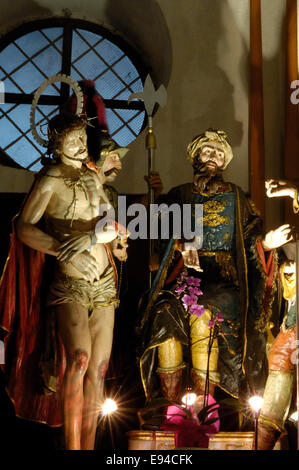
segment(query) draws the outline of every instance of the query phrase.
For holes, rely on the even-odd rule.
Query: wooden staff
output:
[[[151,77],[148,75],[145,80],[143,92],[133,93],[129,98],[128,103],[133,99],[143,99],[148,119],[148,125],[145,145],[148,152],[148,177],[150,177],[154,169],[154,158],[156,146],[156,141],[152,124],[152,114],[156,103],[162,107],[166,104],[167,98],[167,93],[164,85],[161,85],[158,90],[155,90]],[[149,210],[148,215],[148,230],[150,226],[151,203],[152,205],[154,202],[154,193],[153,188],[149,185],[148,194]],[[150,264],[153,252],[153,246],[152,241],[149,237],[149,266]],[[149,289],[152,285],[152,279],[151,272],[149,269]]]

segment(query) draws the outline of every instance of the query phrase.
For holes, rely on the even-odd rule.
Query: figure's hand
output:
[[[294,199],[296,194],[296,186],[291,183],[287,181],[270,179],[265,181],[266,193],[266,195],[270,198],[275,197],[288,196]]]
[[[111,242],[111,247],[113,255],[120,261],[126,261],[128,257],[127,251],[128,245],[126,241],[120,239],[116,239]]]
[[[263,248],[266,250],[271,250],[279,247],[292,240],[293,239],[293,235],[291,234],[291,230],[292,230],[289,224],[285,224],[281,226],[274,230],[269,231],[265,236],[265,237],[262,241]]]
[[[189,268],[191,268],[197,271],[202,271],[202,269],[200,266],[198,253],[196,249],[188,249],[183,251],[182,252],[183,259],[184,261],[184,265]]]
[[[88,251],[83,252],[72,259],[71,264],[72,265],[82,274],[85,280],[92,282],[95,280],[99,280],[100,276],[96,260]]]
[[[163,190],[163,184],[160,177],[159,172],[155,171],[152,171],[149,177],[148,176],[144,176],[144,178],[152,189],[153,189],[154,193],[154,199],[157,199],[161,194]]]
[[[74,259],[74,257],[86,250],[91,246],[91,234],[85,232],[85,233],[76,234],[70,237],[64,242],[60,246],[58,250],[59,254],[58,253],[57,259],[62,262],[67,263]]]

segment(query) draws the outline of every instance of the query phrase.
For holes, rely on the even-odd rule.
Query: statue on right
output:
[[[194,170],[193,181],[172,189],[162,200],[168,204],[191,205],[191,217],[194,223],[195,204],[201,204],[203,209],[202,219],[203,229],[201,249],[195,249],[183,239],[160,240],[160,266],[144,308],[139,330],[142,340],[140,355],[140,371],[147,401],[161,393],[172,401],[180,402],[184,386],[191,386],[197,395],[213,394],[214,387],[218,386],[235,398],[247,398],[251,395],[263,392],[268,373],[266,350],[268,332],[273,322],[272,305],[276,287],[277,261],[275,249],[290,240],[290,226],[284,225],[263,235],[261,218],[253,202],[238,185],[223,180],[223,172],[233,158],[233,153],[224,130],[209,129],[192,139],[187,148],[187,157]]]
[[[279,269],[285,307],[284,316],[280,331],[272,345],[269,351],[268,357],[269,373],[267,380],[263,398],[263,405],[260,413],[258,427],[258,450],[272,450],[280,435],[285,434],[285,421],[289,412],[294,390],[295,378],[295,366],[297,359],[297,348],[296,317],[297,308],[296,297],[296,271],[295,260],[296,254],[295,243],[288,243],[283,249],[285,255],[285,259],[281,264]],[[293,209],[295,214],[299,211],[298,190],[295,185],[287,181],[270,179],[265,182],[266,193],[269,198],[286,196],[293,200]]]

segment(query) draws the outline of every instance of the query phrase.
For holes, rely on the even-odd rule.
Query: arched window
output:
[[[5,103],[0,105],[0,151],[3,163],[11,161],[7,156],[11,158],[17,166],[37,171],[41,168],[40,159],[46,150],[33,140],[30,128],[30,108],[34,93],[44,80],[54,74],[64,73],[77,80],[88,79],[94,81],[97,90],[103,98],[106,106],[109,131],[118,144],[125,146],[134,140],[143,128],[145,116],[143,103],[138,101],[126,102],[132,93],[142,91],[145,72],[134,51],[118,37],[99,26],[85,21],[69,19],[52,19],[32,22],[21,26],[4,37],[0,41],[0,77],[5,87]],[[40,99],[36,117],[37,125],[43,125],[50,118],[56,114],[72,92],[67,84],[56,83],[46,88]]]

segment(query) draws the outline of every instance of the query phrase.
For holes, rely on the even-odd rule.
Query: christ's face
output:
[[[119,172],[122,168],[122,164],[118,152],[114,151],[113,151],[109,153],[108,153],[107,157],[106,157],[102,167],[101,168],[101,173],[103,176],[105,180],[105,182],[113,182],[116,178]]]
[[[86,161],[88,157],[87,142],[87,136],[85,128],[80,128],[74,129],[67,133],[63,139],[61,151],[62,151],[62,160],[64,159],[68,160],[81,162]]]
[[[217,142],[208,142],[200,149],[199,159],[205,164],[205,168],[209,171],[216,171],[222,168],[224,164],[225,160],[225,153],[221,144]]]

